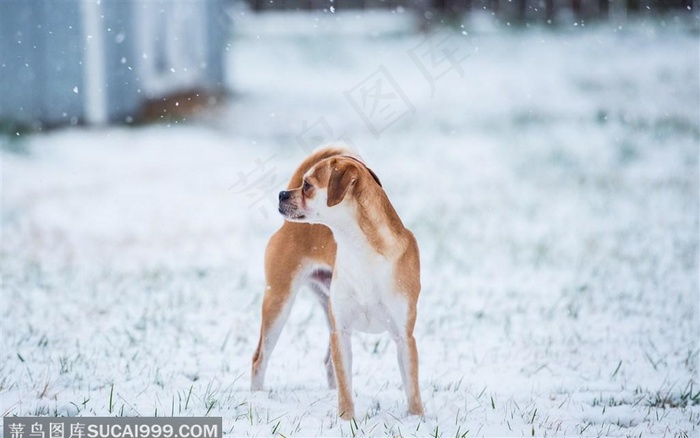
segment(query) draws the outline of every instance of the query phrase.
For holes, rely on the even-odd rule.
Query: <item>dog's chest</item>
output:
[[[340,258],[337,262],[333,282],[337,282],[335,288],[332,282],[331,291],[331,298],[333,305],[333,312],[346,328],[371,333],[379,333],[387,330],[393,331],[397,324],[392,318],[389,309],[402,305],[395,290],[392,265],[384,258],[364,255],[359,257],[352,255],[348,257],[338,254]]]

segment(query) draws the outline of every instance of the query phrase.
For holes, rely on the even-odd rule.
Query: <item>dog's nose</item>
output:
[[[287,199],[291,196],[291,193],[288,191],[281,191],[279,194],[279,201],[281,202]]]

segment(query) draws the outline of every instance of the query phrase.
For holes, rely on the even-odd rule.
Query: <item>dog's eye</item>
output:
[[[305,180],[303,183],[303,185],[302,189],[304,193],[304,194],[308,194],[311,189],[313,188],[311,184],[309,182]]]

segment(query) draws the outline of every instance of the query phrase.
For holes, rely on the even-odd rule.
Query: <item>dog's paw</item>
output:
[[[422,405],[416,405],[414,406],[410,406],[408,410],[408,414],[410,415],[419,416],[424,416],[424,411]]]
[[[258,391],[263,391],[264,389],[264,385],[260,382],[252,381],[251,384],[251,391],[255,392]]]
[[[342,420],[348,421],[354,418],[354,411],[353,407],[343,409],[339,409],[339,415]]]

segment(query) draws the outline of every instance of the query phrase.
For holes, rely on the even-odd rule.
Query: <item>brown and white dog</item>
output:
[[[420,286],[419,252],[415,237],[403,224],[389,200],[377,177],[360,159],[344,148],[326,147],[315,152],[303,161],[290,180],[287,190],[279,193],[279,211],[286,220],[281,228],[271,237],[266,250],[265,262],[266,288],[263,301],[260,339],[252,361],[252,390],[263,390],[266,366],[286,320],[298,289],[308,285],[316,294],[326,314],[331,333],[329,347],[325,362],[329,388],[338,388],[338,411],[342,419],[351,419],[354,415],[351,382],[352,367],[351,334],[354,330],[373,333],[389,332],[396,343],[400,371],[408,402],[409,414],[422,415],[423,410],[418,381],[418,354],[413,334]]]

